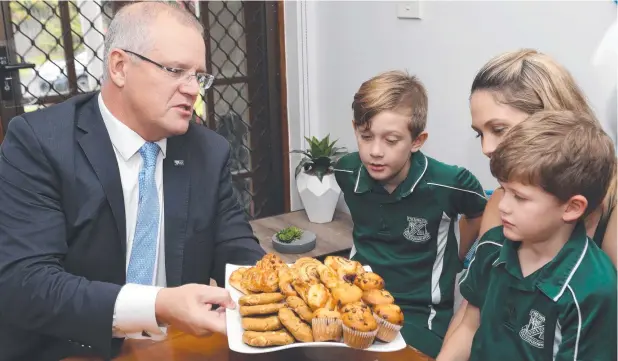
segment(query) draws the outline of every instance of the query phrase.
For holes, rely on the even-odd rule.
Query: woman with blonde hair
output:
[[[569,72],[550,57],[534,50],[525,49],[517,51],[504,53],[490,60],[476,75],[471,88],[470,105],[472,117],[472,127],[480,138],[483,153],[489,157],[500,142],[505,133],[512,127],[538,111],[547,110],[566,110],[584,112],[590,115],[592,119],[597,120],[584,95]],[[616,235],[611,236],[606,230],[616,229],[616,217],[611,215],[616,206],[616,179],[614,178],[603,204],[590,212],[585,220],[588,236],[609,255],[612,261],[616,266]],[[484,213],[480,235],[501,223],[498,204],[503,194],[502,189],[497,189],[492,195]]]
[[[498,55],[485,64],[477,74],[471,87],[470,104],[472,120],[472,127],[481,141],[483,153],[489,158],[510,128],[523,121],[533,114],[543,110],[568,110],[588,113],[592,119],[597,120],[584,95],[569,72],[549,56],[530,49],[523,49]],[[585,224],[588,236],[606,252],[616,267],[617,257],[616,180],[615,175],[602,205],[589,212],[585,219]],[[483,234],[490,229],[501,225],[501,218],[498,206],[504,192],[500,188],[495,190],[489,200],[484,213],[479,234]],[[445,341],[461,320],[467,304],[464,300],[451,322]]]

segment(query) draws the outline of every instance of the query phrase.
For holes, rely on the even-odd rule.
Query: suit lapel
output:
[[[98,93],[81,108],[77,116],[77,126],[84,132],[80,137],[78,134],[78,142],[95,172],[100,182],[105,193],[113,214],[122,246],[123,254],[126,254],[126,223],[123,192],[121,181],[116,158],[110,138],[102,118],[98,105]]]
[[[185,135],[168,138],[166,158],[163,163],[163,174],[165,229],[165,258],[167,285],[173,287],[181,284],[183,257],[186,233],[189,201],[190,171],[191,167],[190,156],[186,146],[189,135]]]

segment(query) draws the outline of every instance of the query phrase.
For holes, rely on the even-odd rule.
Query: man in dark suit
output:
[[[204,73],[206,56],[201,24],[184,10],[160,3],[136,3],[123,8],[110,24],[105,43],[105,74],[100,94],[77,96],[61,104],[13,118],[0,152],[0,360],[57,360],[68,356],[88,354],[113,357],[124,338],[165,338],[167,325],[198,335],[210,332],[225,332],[224,309],[236,306],[225,289],[207,286],[211,277],[222,286],[226,263],[251,264],[264,255],[233,193],[228,162],[230,150],[227,141],[212,131],[191,123],[192,107],[200,91],[209,88],[214,77]]]

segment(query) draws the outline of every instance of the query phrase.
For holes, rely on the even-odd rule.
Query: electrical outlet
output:
[[[397,2],[397,17],[400,19],[421,19],[421,1],[409,1],[405,2]]]

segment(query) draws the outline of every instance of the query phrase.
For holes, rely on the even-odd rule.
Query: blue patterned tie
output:
[[[143,167],[139,174],[139,195],[137,219],[132,247],[130,260],[127,272],[127,283],[133,283],[151,285],[153,280],[156,257],[160,210],[158,195],[155,179],[156,160],[160,149],[156,143],[147,142],[140,148],[139,152],[143,160]]]

